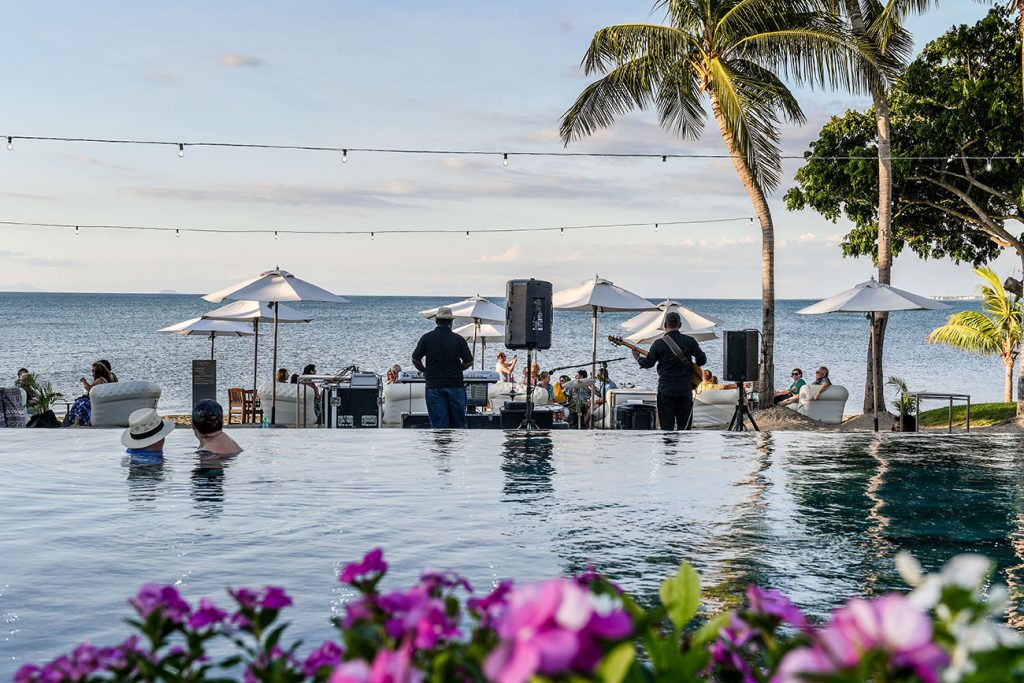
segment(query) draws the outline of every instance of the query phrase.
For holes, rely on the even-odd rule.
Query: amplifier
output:
[[[325,424],[326,428],[380,428],[379,391],[376,377],[371,375],[374,381],[371,386],[368,378],[353,377],[354,383],[324,387],[323,398]]]
[[[471,413],[467,415],[467,427],[470,429],[502,429],[501,416],[495,413]],[[430,425],[427,413],[402,413],[402,428],[411,429],[429,429]]]
[[[401,371],[398,376],[396,383],[422,383],[426,381],[422,373],[417,371]]]

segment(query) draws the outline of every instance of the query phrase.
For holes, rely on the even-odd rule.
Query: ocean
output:
[[[164,389],[159,408],[166,413],[186,413],[191,405],[191,360],[209,358],[209,338],[161,334],[156,330],[217,308],[196,295],[136,294],[0,293],[3,320],[0,336],[0,382],[13,383],[17,369],[25,366],[72,398],[82,393],[79,378],[88,374],[92,361],[107,358],[121,380],[141,379],[155,381]],[[356,364],[360,369],[382,373],[394,362],[411,369],[410,355],[419,336],[434,325],[417,314],[420,310],[461,300],[465,295],[442,297],[390,296],[352,296],[349,304],[295,303],[290,305],[314,318],[311,324],[281,324],[278,365],[296,373],[311,362],[324,374]],[[895,313],[891,318],[886,339],[884,373],[904,377],[912,391],[970,393],[973,402],[1001,401],[1003,372],[999,358],[979,356],[925,343],[928,333],[955,311],[979,308],[978,301],[953,301],[949,310]],[[818,365],[826,365],[834,382],[851,390],[846,413],[859,413],[864,390],[868,329],[864,316],[855,314],[795,315],[809,300],[777,301],[776,386],[788,386],[790,369],[800,366],[810,378]],[[544,369],[590,362],[591,318],[587,313],[555,312],[553,348],[538,355]],[[606,337],[624,334],[618,324],[633,316],[624,312],[599,315],[598,359],[614,359],[608,366],[613,380],[651,386],[656,384],[655,372],[639,370],[626,349],[612,345]],[[220,400],[226,404],[226,388],[253,386],[253,338],[220,338],[215,342]],[[725,329],[744,329],[760,327],[760,300],[684,299],[683,303],[698,312],[726,320]],[[259,384],[271,379],[271,324],[260,325]],[[713,373],[722,374],[722,340],[702,342]],[[488,345],[486,367],[491,370],[500,344]],[[492,297],[493,302],[503,306],[502,297]]]

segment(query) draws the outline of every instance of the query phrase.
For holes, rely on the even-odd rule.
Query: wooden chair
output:
[[[242,388],[231,388],[227,389],[228,395],[229,409],[227,418],[227,424],[232,424],[232,418],[236,416],[239,418],[239,423],[244,424],[248,421],[247,417],[245,397],[245,390]]]
[[[244,402],[243,418],[245,422],[255,423],[262,422],[263,413],[259,398],[255,391],[250,389],[243,390]]]

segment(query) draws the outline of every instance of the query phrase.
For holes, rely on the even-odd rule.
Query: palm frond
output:
[[[965,311],[951,315],[946,324],[932,331],[927,338],[928,343],[948,345],[961,350],[986,355],[994,355],[999,353],[1001,348],[1001,335],[990,319],[978,311]]]

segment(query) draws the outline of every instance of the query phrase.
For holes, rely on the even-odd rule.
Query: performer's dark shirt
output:
[[[465,339],[452,331],[449,326],[437,326],[434,330],[423,335],[420,339],[412,355],[413,360],[422,361],[426,357],[424,377],[427,388],[464,387],[463,365],[472,361],[472,354]]]
[[[694,367],[681,361],[663,339],[658,339],[652,345],[647,355],[638,361],[641,368],[650,368],[656,365],[659,377],[658,392],[667,396],[684,395],[692,391],[690,379]],[[692,337],[674,330],[668,333],[679,347],[685,357],[692,360],[694,364],[703,366],[707,361],[706,356]]]

